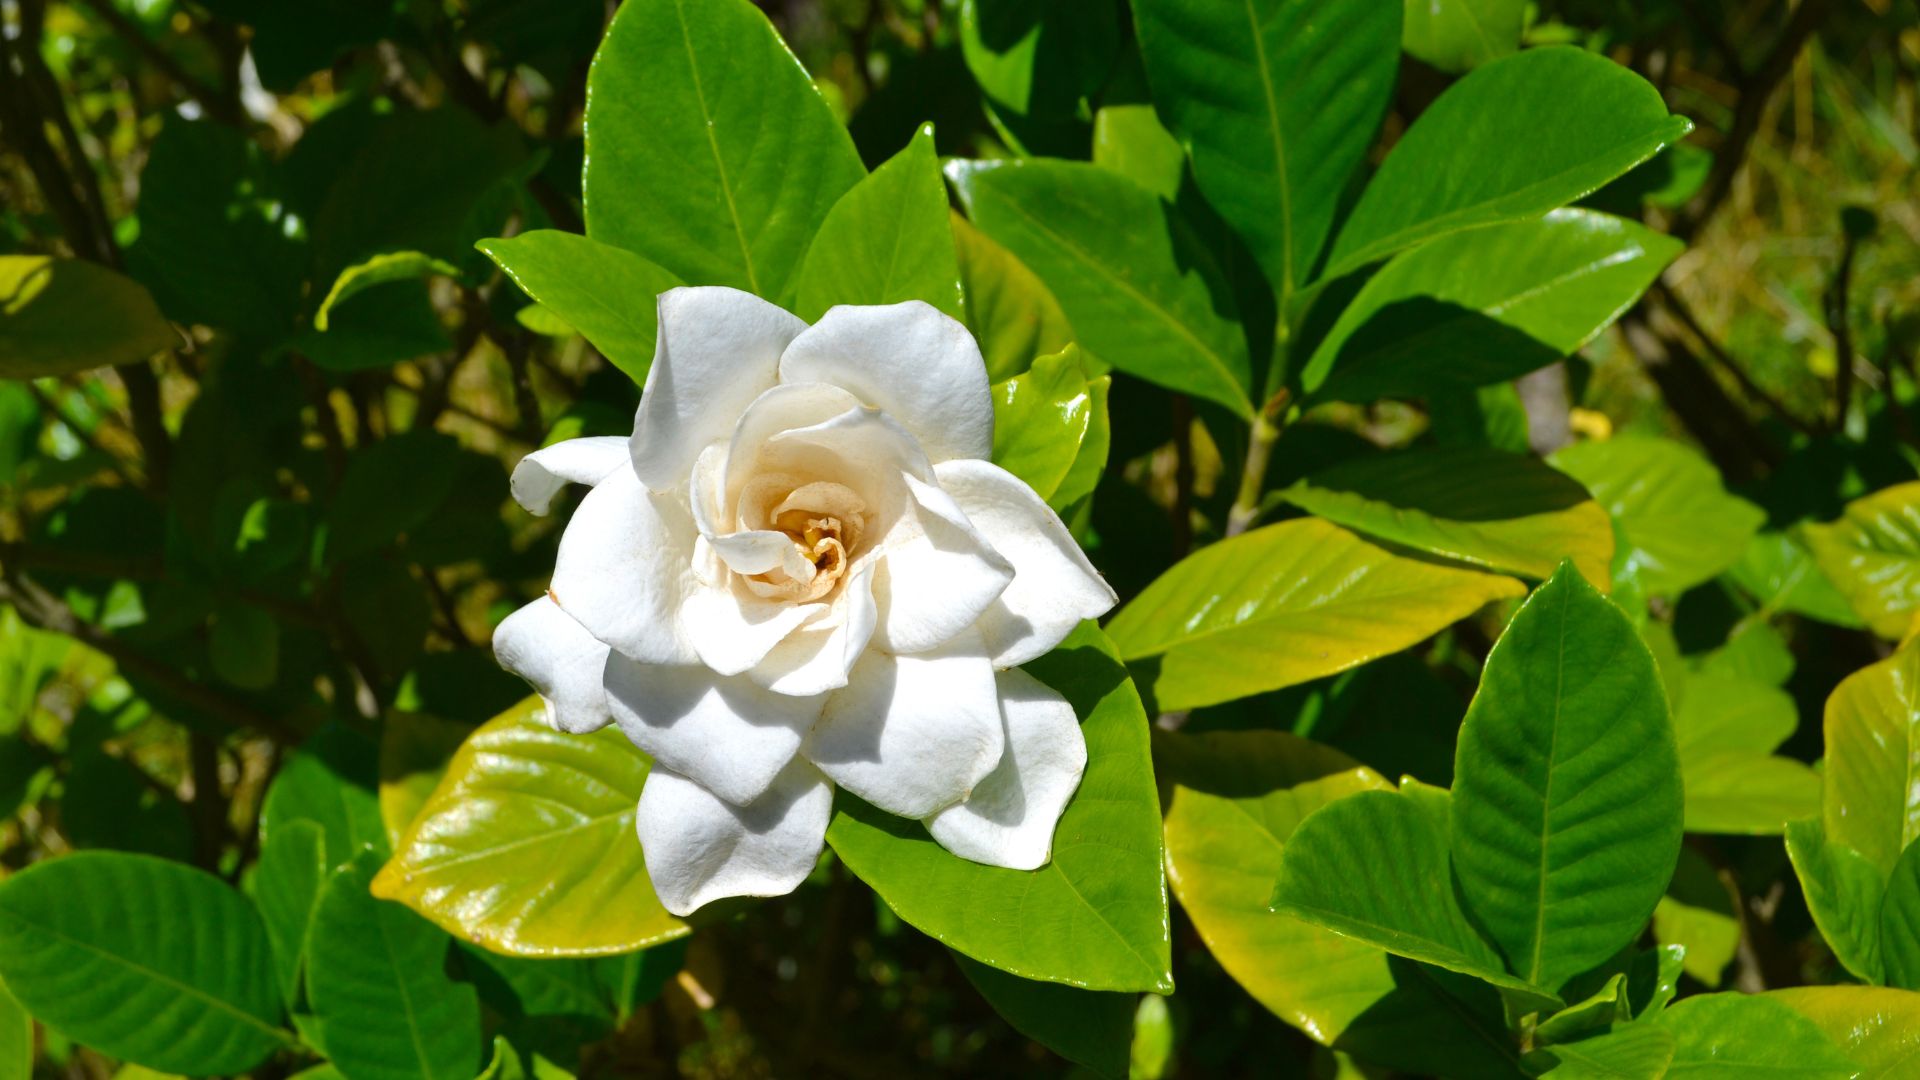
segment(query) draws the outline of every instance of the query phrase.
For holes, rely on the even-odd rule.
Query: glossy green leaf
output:
[[[577,235],[550,230],[537,230],[509,238],[483,240],[478,246],[532,299],[582,335],[612,363],[638,384],[643,383],[653,358],[657,331],[657,295],[681,284],[680,279],[636,253]]]
[[[1082,369],[1079,350],[1071,346],[1060,354],[1036,359],[1030,371],[991,387],[995,417],[993,461],[1028,483],[1044,499],[1051,499],[1076,462],[1082,444],[1088,433],[1094,410],[1093,395]]]
[[[1251,417],[1249,353],[1226,276],[1202,240],[1170,205],[1121,175],[1089,163],[1033,160],[995,164],[949,165],[948,174],[975,225],[1010,250],[1049,287],[1076,330],[1079,343],[1113,367],[1172,389],[1220,403],[1243,417]]]
[[[326,864],[329,869],[346,863],[365,847],[387,852],[388,846],[377,798],[377,747],[369,738],[335,724],[316,733],[291,754],[267,790],[260,825],[263,845],[272,845],[278,832],[295,822],[306,821],[318,824],[324,835]]]
[[[796,273],[811,239],[835,202],[865,175],[851,139],[765,16],[747,0],[645,0],[620,6],[594,59],[588,79],[584,199],[587,234],[596,241],[636,252],[688,284],[733,285],[780,303],[792,296]]]
[[[1070,465],[1049,499],[1049,506],[1066,515],[1074,505],[1094,492],[1107,466],[1111,448],[1112,431],[1108,400],[1113,377],[1102,375],[1088,380],[1089,418],[1087,430]]]
[[[233,1075],[245,1073],[290,1039],[278,1026],[280,1008],[268,936],[251,904],[216,877],[178,862],[124,853],[83,852],[35,864],[0,883],[0,979],[25,1008],[50,1028],[103,1053],[167,1072]]]
[[[1881,637],[1898,640],[1908,634],[1915,612],[1920,610],[1920,482],[1893,486],[1849,503],[1837,521],[1802,526],[1802,533],[1816,564],[1847,599],[1856,615]]]
[[[314,327],[321,331],[329,330],[329,317],[333,308],[366,289],[386,283],[424,277],[433,274],[456,277],[460,274],[459,268],[443,260],[418,251],[398,251],[379,254],[348,267],[335,279],[316,312],[313,321]]]
[[[1575,1042],[1631,1019],[1632,1009],[1625,971],[1610,973],[1593,993],[1538,1021],[1533,1031],[1535,1044]],[[1608,965],[1602,965],[1601,969],[1586,974],[1591,977]]]
[[[1564,566],[1522,606],[1490,653],[1458,739],[1452,807],[1452,852],[1465,903],[1522,979],[1552,988],[1615,954],[1637,936],[1668,884],[1681,841],[1682,782],[1667,702],[1650,654],[1629,619],[1575,572]]]
[[[1325,277],[1334,278],[1408,247],[1453,232],[1538,216],[1595,190],[1690,131],[1689,121],[1669,114],[1659,92],[1639,76],[1602,55],[1570,47],[1533,48],[1484,65],[1451,87],[1426,109],[1395,146],[1372,179],[1333,244]]]
[[[0,1076],[23,1080],[31,1077],[35,1055],[35,1045],[33,1019],[23,1006],[0,983]]]
[[[1887,985],[1910,990],[1920,990],[1920,844],[1908,847],[1893,867],[1882,900],[1880,914],[1880,938],[1882,969]]]
[[[1402,47],[1410,55],[1443,72],[1458,73],[1515,52],[1519,47],[1526,14],[1525,0],[1406,0]]]
[[[945,185],[935,149],[932,124],[923,124],[905,148],[842,196],[823,220],[801,264],[794,312],[812,322],[836,304],[882,305],[921,299],[951,316],[961,316],[960,277]]]
[[[687,926],[663,910],[646,874],[633,820],[650,761],[614,728],[583,737],[555,732],[541,720],[539,698],[530,698],[477,729],[452,760],[441,783],[414,820],[374,884],[375,895],[404,902],[452,934],[497,952],[525,956],[578,956],[622,953],[686,935]]]
[[[331,869],[326,861],[325,834],[320,824],[306,819],[279,824],[273,832],[271,842],[264,845],[249,882],[249,892],[259,911],[269,939],[281,996],[290,1006],[298,997],[309,926],[318,894]]]
[[[472,985],[453,981],[445,971],[451,939],[407,908],[375,898],[368,890],[381,861],[377,853],[365,852],[330,875],[317,902],[310,931],[307,983],[310,1001],[329,1056],[346,1076],[371,1080],[469,1080],[481,1066],[480,1004]]]
[[[1155,105],[1191,156],[1195,179],[1214,209],[1238,232],[1282,298],[1308,280],[1349,178],[1376,134],[1397,74],[1401,16],[1398,4],[1315,0],[1243,0],[1239,3],[1186,0],[1133,0],[1136,26]]]
[[[1496,599],[1519,596],[1525,589],[1513,579],[1399,556],[1338,527],[1315,519],[1299,519],[1261,528],[1206,547],[1173,566],[1117,614],[1107,628],[1123,658],[1152,685],[1152,695],[1161,709],[1183,709],[1221,702],[1314,679],[1408,647]]]
[[[1015,1030],[1102,1077],[1122,1078],[1127,1075],[1128,1054],[1133,1036],[1136,994],[1107,991],[1091,991],[1013,976],[956,952],[952,954],[965,977]]]
[[[1281,493],[1288,501],[1321,518],[1383,540],[1487,568],[1544,580],[1564,559],[1571,558],[1588,580],[1606,589],[1615,538],[1608,517],[1579,484],[1535,458],[1474,447],[1430,447],[1398,453],[1358,458],[1309,475]]]
[[[1555,1080],[1661,1080],[1676,1051],[1676,1040],[1668,1030],[1652,1025],[1631,1025],[1574,1042],[1558,1043],[1530,1052],[1523,1060],[1530,1074]]]
[[[1159,808],[1148,744],[1148,723],[1136,692],[1106,639],[1088,622],[1026,670],[1065,696],[1080,718],[1090,763],[1056,830],[1050,863],[1035,871],[1018,871],[972,863],[952,855],[932,841],[920,824],[879,811],[841,790],[826,839],[840,858],[905,921],[957,951],[1010,974],[1089,989],[1173,991]]]
[[[1317,1041],[1371,1061],[1418,1073],[1442,1063],[1467,1075],[1507,1075],[1513,1051],[1496,1014],[1485,1029],[1460,1020],[1473,1006],[1454,997],[1421,966],[1399,960],[1373,945],[1269,909],[1285,844],[1302,818],[1327,803],[1356,791],[1388,788],[1387,781],[1334,749],[1281,732],[1245,731],[1157,737],[1155,749],[1156,770],[1173,785],[1164,827],[1168,878],[1177,899],[1215,959],[1258,1002]]]
[[[1765,516],[1758,507],[1726,492],[1717,471],[1700,454],[1677,442],[1648,436],[1620,436],[1612,439],[1572,444],[1551,456],[1550,463],[1580,481],[1609,512],[1627,542],[1623,560],[1651,594],[1675,596],[1721,572],[1739,560]]]
[[[966,325],[980,345],[991,380],[1000,381],[1023,372],[1034,358],[1060,351],[1073,340],[1073,332],[1052,293],[1024,263],[957,213],[949,214],[959,262]]]
[[[1696,995],[1678,1001],[1659,1016],[1657,1022],[1675,1036],[1675,1052],[1666,1076],[1670,1080],[1693,1080],[1710,1077],[1774,1077],[1787,1080],[1846,1080],[1859,1072],[1853,1061],[1813,1023],[1787,1006],[1768,997],[1730,993]]]
[[[1825,749],[1823,816],[1826,839],[1856,850],[1884,874],[1889,874],[1901,853],[1920,836],[1920,643],[1912,643],[1890,657],[1849,676],[1829,695],[1824,716]]]
[[[1155,108],[1150,104],[1105,105],[1095,114],[1092,160],[1103,167],[1115,171],[1168,202],[1176,202],[1187,169],[1186,150],[1159,121]]]
[[[1628,220],[1581,209],[1564,209],[1537,219],[1511,222],[1446,236],[1399,254],[1365,284],[1312,353],[1300,377],[1311,400],[1369,401],[1383,397],[1414,397],[1478,387],[1515,378],[1577,351],[1628,308],[1682,249],[1681,243]]]
[[[144,286],[107,268],[80,260],[23,255],[0,255],[0,378],[21,379],[63,375],[96,367],[145,361],[151,354],[178,344],[179,339]]]
[[[1654,938],[1663,945],[1676,945],[1684,948],[1683,967],[1687,974],[1712,989],[1720,986],[1722,972],[1733,959],[1740,940],[1739,897],[1700,854],[1684,847],[1672,881],[1655,910],[1653,918]]]
[[[1500,989],[1523,1011],[1558,1008],[1561,1003],[1550,990],[1510,973],[1498,950],[1483,937],[1462,905],[1448,848],[1449,793],[1408,779],[1398,791],[1362,791],[1329,803],[1303,820],[1286,843],[1273,900],[1273,909],[1407,958],[1478,978]]]
[[[1816,563],[1806,545],[1792,533],[1765,531],[1755,534],[1739,562],[1730,567],[1726,575],[1761,604],[1761,612],[1790,612],[1849,629],[1866,625]]]
[[[996,107],[1022,117],[1070,118],[1104,83],[1119,46],[1118,20],[1113,0],[1061,0],[1040,5],[1018,0],[966,0],[960,5],[959,34],[962,55],[980,87]]]
[[[1829,841],[1821,819],[1810,818],[1790,823],[1785,830],[1785,844],[1808,909],[1819,932],[1840,963],[1860,979],[1878,984],[1882,979],[1880,912],[1888,874],[1851,847]]]
[[[1794,987],[1767,992],[1766,997],[1781,1002],[1810,1020],[1862,1068],[1857,1080],[1897,1080],[1910,1074],[1914,1061],[1920,1058],[1920,995],[1901,990],[1860,986]]]

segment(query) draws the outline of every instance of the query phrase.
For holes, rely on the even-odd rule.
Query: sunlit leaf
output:
[[[812,322],[836,304],[880,305],[919,299],[954,317],[961,315],[960,277],[945,186],[934,144],[932,125],[923,125],[905,148],[838,199],[821,224],[800,267],[795,313]]]
[[[530,297],[572,329],[582,334],[611,362],[638,384],[643,383],[653,358],[657,328],[657,295],[681,284],[679,279],[639,254],[580,236],[551,230],[537,230],[509,238],[486,239],[478,245]]]
[[[1920,612],[1920,482],[1893,486],[1849,503],[1838,521],[1802,526],[1802,533],[1817,566],[1847,599],[1855,613],[1879,636],[1897,640],[1905,637],[1916,612]]]

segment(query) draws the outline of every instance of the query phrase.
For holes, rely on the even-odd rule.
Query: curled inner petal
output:
[[[826,597],[845,578],[851,558],[857,553],[867,520],[866,502],[843,484],[816,480],[789,490],[771,509],[741,507],[743,520],[758,511],[773,529],[783,533],[792,541],[800,557],[796,568],[793,562],[744,578],[747,588],[762,597],[808,602]],[[780,489],[776,486],[750,484],[742,496],[768,496]]]

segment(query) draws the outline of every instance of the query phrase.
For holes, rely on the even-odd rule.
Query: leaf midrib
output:
[[[736,204],[732,188],[716,138],[714,121],[706,99],[698,62],[691,40],[685,12],[684,0],[674,0],[676,22],[679,27],[692,78],[693,87],[699,107],[703,128],[713,156],[721,190],[726,202],[735,237],[741,252],[750,292],[758,295],[761,291]]]

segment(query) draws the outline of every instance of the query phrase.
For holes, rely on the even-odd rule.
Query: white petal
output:
[[[724,489],[728,449],[725,443],[713,443],[701,453],[692,471],[689,489],[689,502],[695,523],[712,552],[729,568],[737,573],[750,575],[764,573],[777,567],[782,569],[791,577],[810,579],[814,568],[788,534],[770,529],[740,529],[732,499]]]
[[[799,383],[786,382],[775,386],[759,395],[744,411],[733,428],[728,449],[727,497],[737,500],[741,484],[758,470],[758,454],[768,440],[785,431],[813,426],[861,406],[860,400],[847,390],[824,383]]]
[[[915,656],[895,656],[869,649],[854,667],[847,687],[830,695],[821,718],[807,738],[803,751],[830,779],[882,809],[908,818],[923,818],[963,800],[999,761],[1006,745],[994,677],[977,634],[966,633],[939,651]]]
[[[597,484],[607,476],[630,461],[627,439],[615,435],[570,439],[536,450],[522,458],[513,471],[510,481],[511,495],[523,508],[536,515],[546,515],[553,499],[567,483]]]
[[[657,663],[694,663],[699,658],[678,630],[678,612],[686,596],[699,585],[693,573],[695,529],[684,498],[648,492],[631,470],[617,470],[594,488],[582,502],[561,538],[551,591],[557,603],[600,641],[635,659]]]
[[[803,760],[794,760],[760,799],[742,808],[727,803],[686,777],[656,765],[647,777],[638,806],[637,827],[646,866],[657,894],[668,911],[683,918],[711,901],[738,896],[777,896],[791,892],[809,875],[821,852],[833,801],[831,784]]]
[[[531,683],[544,700],[546,721],[557,730],[572,733],[590,733],[608,724],[610,717],[602,677],[609,649],[545,595],[508,615],[495,630],[493,640],[494,653],[501,666]]]
[[[975,624],[1014,579],[1014,570],[945,491],[908,476],[905,481],[912,494],[912,509],[884,540],[885,550],[874,582],[880,622],[874,639],[879,647],[898,653],[917,653],[934,648]]]
[[[775,646],[747,675],[757,683],[780,694],[815,695],[847,686],[850,671],[868,647],[878,618],[871,585],[875,560],[869,557],[854,560],[833,603],[835,616],[798,629]]]
[[[714,441],[727,438],[736,420],[753,400],[776,382],[778,360],[785,348],[807,326],[802,320],[752,294],[728,288],[708,286],[675,288],[659,296],[657,350],[645,384],[630,443],[632,462],[644,484],[657,491],[681,486],[700,451]]]
[[[836,306],[789,345],[779,364],[781,382],[819,381],[845,387],[869,405],[886,411],[917,437],[932,461],[990,457],[993,440],[993,415],[985,366],[977,343],[963,325],[920,300],[889,306]]]
[[[759,798],[800,749],[802,739],[821,713],[825,698],[799,698],[771,693],[746,679],[720,677],[701,665],[650,665],[613,654],[604,666],[606,700],[621,731],[659,764],[689,778],[731,803],[742,806]]]
[[[862,406],[855,407],[814,425],[784,430],[765,441],[754,462],[755,476],[742,485],[773,491],[756,482],[759,476],[777,475],[807,482],[828,482],[844,486],[865,503],[868,523],[876,534],[886,533],[906,511],[911,499],[900,478],[902,473],[932,485],[935,473],[927,457],[913,435],[885,413]],[[743,496],[743,520],[752,512]]]
[[[1013,566],[1014,579],[977,621],[996,668],[1020,665],[1051,650],[1084,619],[1095,618],[1110,610],[1118,597],[1094,568],[1057,515],[1022,480],[986,461],[950,461],[935,467],[939,483],[992,545]]]
[[[1017,668],[998,673],[997,681],[1006,728],[1007,751],[994,771],[977,784],[967,801],[939,812],[925,822],[933,838],[953,854],[977,862],[1019,870],[1035,870],[1049,861],[1055,826],[1081,780],[1087,761],[1086,744],[1072,706],[1054,690]]]
[[[699,587],[689,595],[680,610],[681,630],[706,666],[722,676],[738,675],[761,662],[771,649],[808,620],[826,609],[825,603],[800,604],[782,600],[765,600],[724,587]]]

